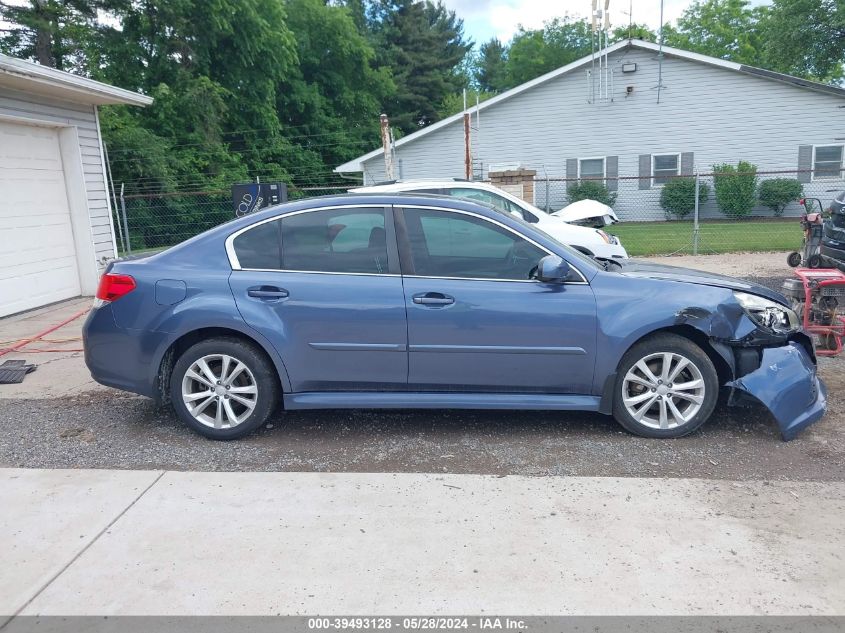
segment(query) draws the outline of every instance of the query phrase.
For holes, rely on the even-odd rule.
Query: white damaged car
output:
[[[591,204],[574,203],[553,214],[549,214],[531,204],[488,183],[451,179],[438,180],[408,180],[351,189],[351,193],[426,193],[453,196],[487,203],[504,213],[513,214],[532,224],[559,241],[591,256],[603,258],[628,258],[627,252],[617,237],[597,228],[570,223],[587,221],[604,226],[619,221],[611,208],[595,201],[583,201]]]

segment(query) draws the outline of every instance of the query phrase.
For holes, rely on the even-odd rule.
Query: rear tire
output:
[[[711,415],[719,397],[719,377],[710,358],[699,346],[684,337],[669,333],[655,335],[633,346],[623,357],[618,368],[613,400],[613,416],[626,430],[637,435],[653,438],[676,438],[690,434],[703,425]]]
[[[802,262],[802,257],[801,253],[797,252],[791,252],[787,258],[787,262],[789,266],[795,268],[800,266]]]
[[[217,440],[231,440],[241,438],[263,425],[277,405],[280,391],[278,377],[272,364],[263,352],[254,345],[238,338],[219,337],[197,343],[184,352],[175,363],[170,380],[170,393],[175,412],[186,425],[203,436]]]

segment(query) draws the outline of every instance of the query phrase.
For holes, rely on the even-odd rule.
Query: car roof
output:
[[[498,218],[501,214],[495,207],[486,203],[437,194],[428,194],[409,192],[353,192],[344,194],[332,194],[293,201],[269,207],[242,217],[231,223],[232,229],[241,224],[245,226],[261,220],[279,215],[323,207],[350,205],[350,204],[372,206],[401,205],[421,205],[479,212],[493,219]]]
[[[455,179],[420,179],[377,183],[373,185],[362,186],[354,189],[351,191],[361,193],[369,191],[399,192],[405,189],[410,189],[418,187],[437,188],[454,188],[461,187],[485,189],[496,187],[490,183],[453,178]]]

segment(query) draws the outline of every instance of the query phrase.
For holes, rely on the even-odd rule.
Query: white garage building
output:
[[[116,245],[99,124],[98,106],[112,104],[149,105],[151,98],[95,81],[0,54],[0,317],[77,296],[94,294],[100,270],[105,261],[116,256]]]

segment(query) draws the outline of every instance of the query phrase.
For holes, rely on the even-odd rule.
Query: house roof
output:
[[[0,87],[7,87],[81,103],[101,105],[114,104],[124,104],[142,106],[150,105],[154,100],[150,97],[76,75],[31,62],[0,54]]]
[[[702,63],[768,79],[789,83],[796,86],[845,97],[845,89],[788,75],[663,45],[662,50],[664,55]],[[556,69],[480,103],[478,109],[483,110],[540,85],[578,69],[590,63],[593,56],[586,56],[567,65]],[[396,148],[455,122],[462,120],[463,112],[459,112],[400,139],[395,142]],[[657,52],[661,50],[660,45],[643,40],[632,39],[618,42],[604,49],[600,54],[610,54],[623,49],[635,48]],[[336,173],[363,171],[363,162],[383,154],[383,149],[379,148],[334,168]]]

